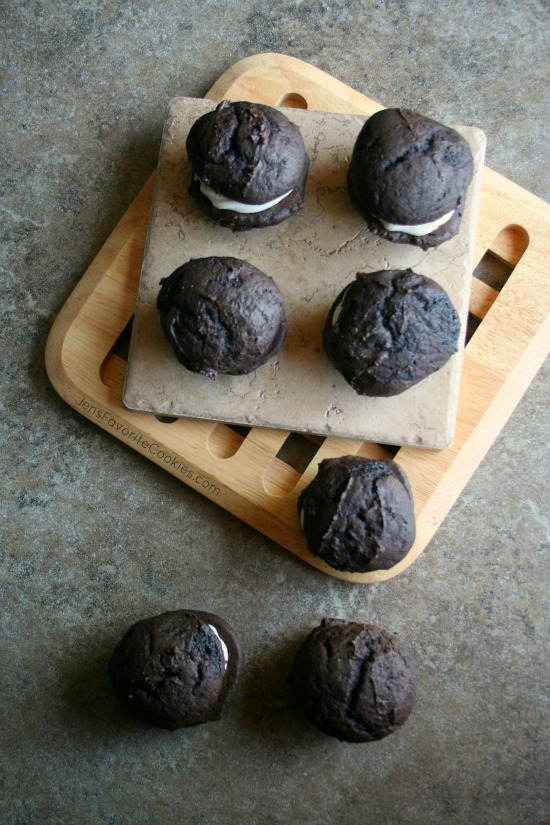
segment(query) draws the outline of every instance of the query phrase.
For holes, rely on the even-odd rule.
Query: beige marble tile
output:
[[[289,429],[293,431],[348,437],[398,445],[409,444],[442,449],[452,441],[460,375],[461,351],[439,371],[399,396],[388,398],[359,397],[327,359],[322,346],[322,328],[333,299],[357,272],[409,267],[439,282],[449,294],[465,329],[485,138],[478,128],[457,127],[470,143],[475,160],[475,171],[459,236],[427,252],[413,246],[394,244],[372,235],[347,198],[345,180],[351,150],[365,117],[289,109],[285,113],[300,126],[311,162],[303,210],[278,226],[238,233],[219,226],[203,214],[186,192],[191,172],[185,150],[186,135],[196,118],[216,105],[211,101],[179,97],[171,102],[161,147],[157,181],[132,336],[123,402],[130,408],[159,414],[209,419],[248,425]],[[246,376],[220,376],[214,381],[186,370],[176,359],[162,333],[156,308],[159,281],[187,260],[211,255],[230,255],[246,259],[275,279],[283,294],[288,322],[288,335],[280,354],[258,370]]]

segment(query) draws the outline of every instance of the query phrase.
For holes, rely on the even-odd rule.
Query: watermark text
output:
[[[119,437],[127,440],[147,454],[166,465],[167,469],[191,481],[211,496],[218,496],[221,491],[210,479],[196,472],[185,464],[178,456],[170,454],[157,442],[137,430],[132,430],[125,424],[117,419],[110,411],[99,408],[82,397],[79,401],[75,400],[75,407],[85,412],[87,416],[101,423],[103,427],[112,429]]]

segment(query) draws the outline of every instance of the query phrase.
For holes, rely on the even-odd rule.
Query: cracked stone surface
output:
[[[10,825],[68,823],[164,823],[362,825],[368,819],[384,825],[513,825],[548,821],[548,549],[550,545],[548,363],[543,367],[425,552],[404,574],[374,587],[352,586],[314,571],[79,415],[58,398],[44,371],[44,346],[54,317],[155,167],[168,100],[176,96],[202,97],[221,73],[241,57],[276,50],[310,62],[385,105],[411,107],[444,122],[479,126],[488,136],[487,165],[544,199],[550,199],[547,74],[550,10],[546,1],[422,0],[220,2],[65,0],[55,3],[4,3],[1,61],[3,94],[1,405],[3,476],[0,534],[2,645],[2,786],[0,820]],[[224,616],[241,636],[246,659],[241,687],[225,720],[177,734],[149,728],[121,713],[108,683],[107,662],[125,627],[145,616],[188,606]],[[412,655],[418,681],[416,706],[402,730],[379,742],[352,746],[326,736],[307,723],[291,700],[288,676],[302,639],[325,616],[378,624],[399,635]]]

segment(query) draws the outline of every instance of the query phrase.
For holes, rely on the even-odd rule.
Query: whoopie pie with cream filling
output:
[[[234,695],[239,679],[242,662],[241,644],[235,631],[227,621],[212,612],[180,609],[140,620],[131,626],[116,646],[109,663],[109,673],[116,695],[133,714],[153,725],[173,730],[217,720],[223,715]]]
[[[219,224],[237,231],[276,225],[303,207],[305,186],[309,165],[309,160],[300,130],[282,111],[262,104],[223,101],[213,110],[200,117],[191,127],[186,143],[186,147],[193,174],[189,192],[206,213]]]
[[[458,232],[465,205],[467,190],[473,175],[473,158],[468,142],[456,130],[408,109],[394,108],[378,111],[367,120],[356,139],[347,175],[348,194],[354,206],[365,219],[372,232],[394,242],[417,245],[424,249],[438,245],[454,237]]]

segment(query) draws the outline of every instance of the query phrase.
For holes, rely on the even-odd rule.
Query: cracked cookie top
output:
[[[219,718],[233,697],[240,672],[242,655],[238,637],[229,624],[217,615],[202,611],[178,610],[141,620],[132,625],[116,647],[109,663],[109,672],[116,694],[135,715],[154,725],[170,729],[192,726]]]
[[[349,168],[348,178],[356,199],[373,215],[396,224],[420,224],[430,222],[455,209],[473,176],[473,160],[469,144],[457,131],[411,110],[397,108],[382,110],[369,118],[361,130],[355,144]]]
[[[321,461],[315,478],[302,492],[298,501],[298,512],[310,551],[335,569],[351,572],[368,572],[381,569],[390,569],[406,555],[414,543],[416,528],[412,491],[405,473],[396,462],[389,460],[373,460],[351,455]]]
[[[189,192],[206,213],[219,224],[237,231],[277,224],[302,208],[309,161],[300,129],[279,110],[262,104],[222,101],[215,110],[200,117],[191,127],[186,142],[186,149],[193,172]]]
[[[191,260],[177,269],[167,278],[162,280],[157,302],[162,329],[178,360],[189,370],[215,378],[220,374],[240,375],[249,373],[265,363],[281,349],[286,335],[287,326],[282,295],[274,280],[246,261],[228,256],[212,256]]]
[[[329,359],[359,395],[388,397],[402,393],[442,367],[457,350],[461,327],[459,317],[448,296],[441,286],[431,279],[407,269],[403,270],[384,270],[371,273],[358,273],[355,280],[343,289],[331,307],[323,330],[323,343]]]
[[[395,635],[375,625],[325,618],[306,638],[295,658],[291,676],[293,691],[307,719],[325,733],[346,742],[366,742],[380,739],[394,732],[406,722],[414,705],[416,694],[416,678],[410,657],[404,646]]]

